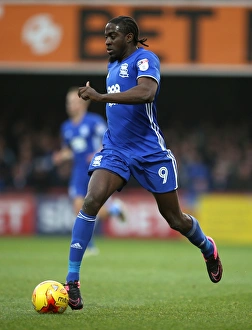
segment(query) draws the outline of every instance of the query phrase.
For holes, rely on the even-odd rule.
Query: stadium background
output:
[[[71,85],[82,85],[88,80],[100,91],[104,90],[106,70],[106,58],[104,51],[103,28],[108,18],[122,14],[128,14],[137,18],[142,36],[147,36],[150,49],[158,53],[161,59],[162,73],[162,85],[159,100],[159,121],[169,146],[174,152],[179,164],[181,192],[180,196],[184,209],[197,215],[205,230],[222,242],[252,244],[251,215],[252,167],[251,116],[252,7],[247,1],[157,1],[154,5],[147,1],[142,1],[136,6],[129,1],[119,2],[115,5],[104,1],[94,1],[91,7],[89,1],[50,1],[8,1],[0,3],[0,92],[1,100],[0,123],[1,156],[0,235],[67,234],[71,231],[73,215],[66,191],[69,174],[69,165],[56,170],[50,163],[50,153],[59,146],[58,132],[61,122],[66,119],[65,106],[65,93]],[[132,180],[126,189],[117,196],[123,199],[129,211],[127,224],[119,224],[113,219],[100,228],[102,234],[116,237],[175,238],[176,234],[168,228],[158,213],[152,197],[147,194]],[[90,109],[104,115],[104,104],[92,104]]]

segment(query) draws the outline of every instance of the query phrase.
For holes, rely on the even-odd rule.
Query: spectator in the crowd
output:
[[[52,179],[55,174],[55,170],[54,165],[52,161],[52,155],[56,148],[56,140],[53,135],[49,132],[42,130],[36,134],[35,144],[35,156],[33,160],[33,169],[31,178],[32,182],[31,182],[35,189],[40,192],[43,191],[47,191],[51,186]]]
[[[11,169],[15,162],[16,161],[14,151],[8,147],[5,139],[4,136],[0,135],[0,192],[5,190],[8,185],[10,185],[11,179]]]
[[[236,166],[235,169],[230,177],[230,179],[227,186],[227,190],[230,191],[242,191],[247,192],[252,191],[252,147],[251,149],[247,149],[244,155],[245,156],[240,159],[240,162],[239,166]]]
[[[32,140],[32,135],[25,135],[19,140],[18,144],[17,157],[17,161],[13,167],[12,170],[12,186],[14,189],[21,190],[26,188],[30,186],[32,170],[33,170],[33,163],[34,157]]]

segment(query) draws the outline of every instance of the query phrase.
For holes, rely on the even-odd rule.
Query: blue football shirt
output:
[[[156,98],[159,92],[160,78],[160,62],[157,56],[152,52],[139,47],[135,52],[121,62],[116,61],[108,64],[108,71],[106,83],[107,87],[107,93],[118,93],[123,92],[137,85],[138,78],[143,77],[151,77],[158,83],[158,89],[153,103],[137,104],[124,104],[106,103],[106,112],[108,128],[104,136],[104,148],[112,148],[127,154],[129,156],[140,157],[149,156],[155,153],[165,152],[167,153],[164,139],[157,122]]]
[[[80,122],[76,124],[69,120],[65,121],[61,126],[61,134],[63,141],[63,146],[69,147],[73,152],[73,175],[75,172],[79,174],[87,172],[88,167],[90,162],[90,155],[96,152],[100,148],[103,136],[107,128],[106,123],[102,116],[91,112],[87,112],[82,118]]]

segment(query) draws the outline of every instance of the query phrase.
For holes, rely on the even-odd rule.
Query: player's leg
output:
[[[166,220],[172,229],[179,231],[183,235],[188,238],[189,241],[200,249],[205,259],[208,272],[210,278],[212,282],[216,283],[220,281],[222,276],[222,267],[220,259],[218,254],[216,245],[212,238],[206,236],[203,232],[201,228],[197,219],[190,215],[183,213],[180,207],[177,192],[176,190],[167,193],[159,194],[155,193],[153,194],[157,202],[159,210],[162,215]]]
[[[68,292],[69,296],[69,306],[73,309],[81,309],[83,306],[83,301],[81,297],[79,287],[80,287],[79,276],[80,268],[84,253],[89,243],[92,238],[93,233],[95,224],[95,217],[91,218],[91,219],[83,217],[80,213],[83,203],[84,197],[86,194],[89,180],[89,176],[86,172],[80,173],[73,172],[69,188],[69,195],[72,200],[73,204],[73,208],[76,218],[73,224],[72,231],[68,263],[68,271],[65,288]]]
[[[121,201],[117,199],[111,200],[110,198],[101,208],[98,213],[96,222],[96,224],[98,220],[105,221],[110,218],[108,217],[114,216],[118,218],[119,220],[124,221],[126,217],[124,209]],[[75,215],[77,216],[82,207],[84,199],[84,192],[86,195],[87,187],[85,190],[82,188],[75,187],[75,191],[78,191],[78,195],[74,197],[73,198],[73,207]],[[94,236],[93,234],[87,246],[87,248],[85,252],[85,256],[95,256],[99,254],[99,250],[95,243]]]
[[[83,212],[92,215],[96,215],[100,212],[101,208],[115,191],[120,189],[125,185],[125,180],[119,175],[108,170],[104,169],[96,169],[93,173],[90,179],[87,195],[86,196],[82,208]]]
[[[112,193],[123,186],[124,180],[119,176],[109,171],[98,169],[93,173],[89,183],[87,195],[84,199],[83,205],[76,219],[73,227],[71,244],[69,258],[69,264],[67,278],[66,288],[69,294],[69,304],[72,309],[80,309],[83,307],[83,303],[79,289],[80,285],[79,280],[81,263],[88,244],[92,236],[95,225],[96,217],[101,207],[112,194]]]
[[[110,197],[109,200],[102,206],[97,215],[96,224],[96,226],[98,221],[106,221],[110,219],[112,217],[114,217],[120,221],[125,221],[126,219],[125,209],[123,204],[121,200],[117,199],[110,200],[112,199]],[[96,245],[94,237],[94,234],[93,234],[88,244],[87,248],[85,252],[85,257],[96,256],[99,254],[99,249]],[[82,202],[83,204],[83,199]]]
[[[93,234],[89,241],[85,253],[86,256],[95,255],[96,255],[99,253],[99,249],[96,247],[94,239],[94,235]],[[73,206],[75,215],[77,216],[82,207],[84,199],[84,196],[82,195],[77,195],[79,196],[75,196],[73,200]],[[98,217],[99,219],[99,214]]]
[[[220,281],[222,274],[222,266],[218,254],[216,246],[213,239],[206,237],[201,228],[197,220],[193,216],[183,213],[180,207],[177,192],[178,185],[177,180],[177,169],[175,157],[169,149],[166,153],[158,154],[156,162],[152,154],[149,158],[145,157],[145,163],[140,162],[131,165],[132,174],[144,188],[152,192],[156,200],[160,212],[172,229],[179,231],[183,235],[188,238],[189,241],[200,249],[204,256],[206,263],[209,276],[212,282],[216,283]]]
[[[73,310],[82,309],[83,307],[83,301],[80,292],[79,288],[80,288],[79,276],[82,260],[88,244],[93,234],[96,218],[96,216],[89,216],[80,211],[76,217],[72,231],[72,235],[69,254],[68,267],[68,273],[66,279],[66,284],[65,286],[69,296],[69,305]]]

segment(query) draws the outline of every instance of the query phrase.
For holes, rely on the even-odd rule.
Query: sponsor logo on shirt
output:
[[[120,93],[120,85],[118,84],[114,84],[116,85],[108,86],[107,91],[109,94],[112,93]],[[109,106],[112,107],[112,106],[118,104],[116,103],[109,103]]]

